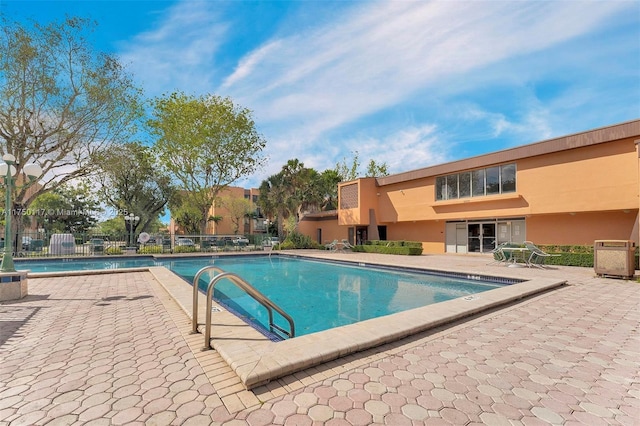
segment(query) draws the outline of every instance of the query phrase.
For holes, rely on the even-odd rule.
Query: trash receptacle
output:
[[[596,275],[626,278],[633,278],[635,271],[635,242],[628,240],[596,240],[594,243],[594,267]]]

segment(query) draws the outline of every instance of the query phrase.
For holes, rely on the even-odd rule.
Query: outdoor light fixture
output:
[[[125,223],[129,231],[129,247],[133,247],[134,243],[134,228],[136,224],[140,221],[140,217],[135,215],[132,213],[128,214],[130,215],[124,215]]]
[[[0,177],[3,181],[3,185],[5,189],[5,242],[4,253],[2,258],[2,262],[0,266],[0,272],[16,272],[13,260],[13,239],[11,229],[11,222],[12,204],[11,189],[16,188],[15,181],[15,177],[17,172],[15,155],[6,154],[1,158],[4,162],[0,164]],[[29,179],[29,181],[24,183],[22,187],[29,185],[36,179],[42,175],[42,170],[40,166],[36,164],[26,164],[22,169]]]

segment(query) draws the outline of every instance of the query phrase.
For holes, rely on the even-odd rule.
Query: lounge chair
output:
[[[541,269],[545,269],[545,262],[548,257],[554,257],[561,256],[558,254],[549,254],[540,249],[536,245],[529,241],[525,241],[525,246],[531,253],[527,261],[527,265],[536,267]]]
[[[342,239],[341,244],[343,249],[353,249],[353,245],[351,245],[347,239]]]
[[[498,245],[495,249],[491,251],[494,260],[492,262],[488,263],[488,265],[499,264],[505,262],[505,263],[509,260],[506,254],[503,250],[504,246],[505,247],[510,243],[506,242]]]
[[[338,240],[336,239],[337,240],[333,240],[331,243],[325,244],[325,249],[327,250],[331,250],[333,251],[337,250]]]

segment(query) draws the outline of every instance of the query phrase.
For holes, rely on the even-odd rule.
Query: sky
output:
[[[197,96],[212,94],[231,97],[238,105],[252,110],[257,129],[266,139],[267,165],[255,174],[237,182],[237,186],[256,187],[293,157],[321,172],[343,161],[350,165],[356,151],[364,168],[370,159],[386,164],[390,173],[399,173],[640,118],[640,1],[312,1],[191,1],[68,1],[0,0],[0,13],[20,22],[33,19],[41,23],[63,19],[65,15],[88,17],[99,23],[92,41],[97,50],[116,55],[149,99],[176,91]]]

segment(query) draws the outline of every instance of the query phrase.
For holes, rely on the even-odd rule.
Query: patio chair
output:
[[[506,254],[503,250],[503,248],[507,246],[509,244],[508,242],[504,242],[504,243],[499,244],[495,249],[491,251],[494,260],[491,262],[486,265],[488,265],[499,264],[504,262],[505,263],[509,260],[507,255]]]
[[[325,244],[325,249],[334,251],[337,250],[338,240],[336,239],[331,242],[332,243]]]
[[[561,256],[558,254],[549,254],[545,252],[539,248],[533,243],[529,241],[525,241],[525,246],[531,253],[527,261],[527,265],[536,267],[540,269],[546,269],[544,264],[547,258]]]
[[[353,249],[354,246],[346,239],[342,239],[341,241],[343,250],[344,249]]]

